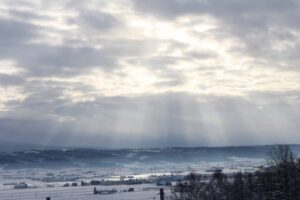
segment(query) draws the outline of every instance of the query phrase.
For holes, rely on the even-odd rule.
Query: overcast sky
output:
[[[300,1],[296,0],[109,0],[0,0],[0,140],[6,140],[51,145],[88,145],[119,148],[130,147],[204,146],[268,144],[281,143],[300,143]]]

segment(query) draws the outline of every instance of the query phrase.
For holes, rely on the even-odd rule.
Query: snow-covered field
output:
[[[253,159],[232,157],[230,162],[208,162],[171,164],[169,163],[159,166],[144,168],[134,165],[121,168],[74,168],[52,169],[0,169],[0,200],[44,200],[49,196],[53,200],[93,200],[99,199],[104,200],[108,199],[133,200],[159,199],[159,189],[163,187],[167,196],[171,194],[171,188],[166,186],[156,186],[156,182],[162,177],[169,181],[168,177],[174,176],[179,177],[183,176],[191,172],[195,172],[205,174],[210,174],[216,168],[222,169],[226,173],[231,173],[239,171],[254,171],[263,163],[263,159]],[[107,190],[116,189],[117,193],[102,195],[93,195],[93,185],[81,186],[81,180],[88,184],[92,180],[107,181],[111,181],[130,180],[128,179],[142,180],[143,184],[132,185],[122,184],[103,186],[95,186],[99,190]],[[15,185],[24,182],[29,187],[22,189],[15,189]],[[128,192],[128,188],[134,188],[134,192]],[[77,186],[71,186],[73,183],[77,183]],[[64,188],[65,183],[70,185]]]
[[[17,189],[4,189],[0,190],[0,199],[3,200],[45,200],[47,196],[51,197],[51,200],[97,200],[95,199],[108,200],[116,199],[125,200],[149,200],[158,199],[159,188],[153,184],[141,184],[143,185],[127,186],[129,185],[109,186],[98,186],[97,189],[116,189],[119,191],[113,194],[97,195],[93,195],[93,186],[88,186],[66,187],[44,188],[39,188]],[[135,192],[122,192],[128,188],[133,187]],[[170,193],[170,189],[165,188],[166,195]]]

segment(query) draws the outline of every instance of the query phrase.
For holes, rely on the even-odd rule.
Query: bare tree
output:
[[[296,199],[297,193],[297,185],[299,184],[297,180],[297,162],[295,154],[292,152],[289,145],[279,145],[274,147],[269,151],[268,156],[269,169],[273,171],[276,178],[276,181],[272,184],[277,184],[279,187],[280,194],[282,194],[281,198],[287,200],[292,199],[290,200]]]
[[[268,157],[267,159],[268,165],[253,173],[243,173],[241,172],[229,175],[230,179],[220,171],[217,171],[209,177],[204,178],[200,175],[194,174],[187,176],[186,180],[174,186],[173,199],[178,200],[278,200],[300,200],[300,159],[297,160],[295,154],[293,153],[288,145],[279,145],[272,148],[268,153]]]

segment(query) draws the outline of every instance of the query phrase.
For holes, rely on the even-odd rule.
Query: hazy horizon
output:
[[[67,148],[74,149],[90,149],[111,150],[133,149],[158,149],[179,148],[185,148],[189,149],[198,148],[233,148],[254,147],[264,147],[273,146],[284,145],[288,145],[291,147],[296,146],[300,146],[300,144],[298,143],[283,143],[263,144],[259,144],[237,145],[223,145],[215,146],[211,145],[211,146],[207,145],[191,146],[130,146],[132,147],[124,146],[113,147],[107,146],[85,145],[57,145],[59,146],[51,145],[43,145],[36,143],[18,142],[6,140],[0,140],[0,152],[4,152],[8,149],[9,152],[14,151],[14,149],[18,149],[16,151],[38,150],[50,150],[69,149]]]

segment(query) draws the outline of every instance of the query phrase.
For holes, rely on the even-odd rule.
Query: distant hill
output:
[[[131,165],[146,166],[185,163],[213,162],[220,161],[229,161],[233,158],[266,159],[266,153],[273,147],[269,145],[256,146],[218,147],[201,147],[189,148],[175,147],[171,148],[137,149],[103,150],[99,149],[77,148],[49,149],[42,149],[42,147],[29,149],[30,146],[24,146],[19,146],[18,149],[27,148],[27,150],[12,152],[0,153],[0,166],[7,168],[17,168],[44,167],[48,168],[65,167],[118,167]],[[292,150],[300,156],[300,145],[291,145]]]

